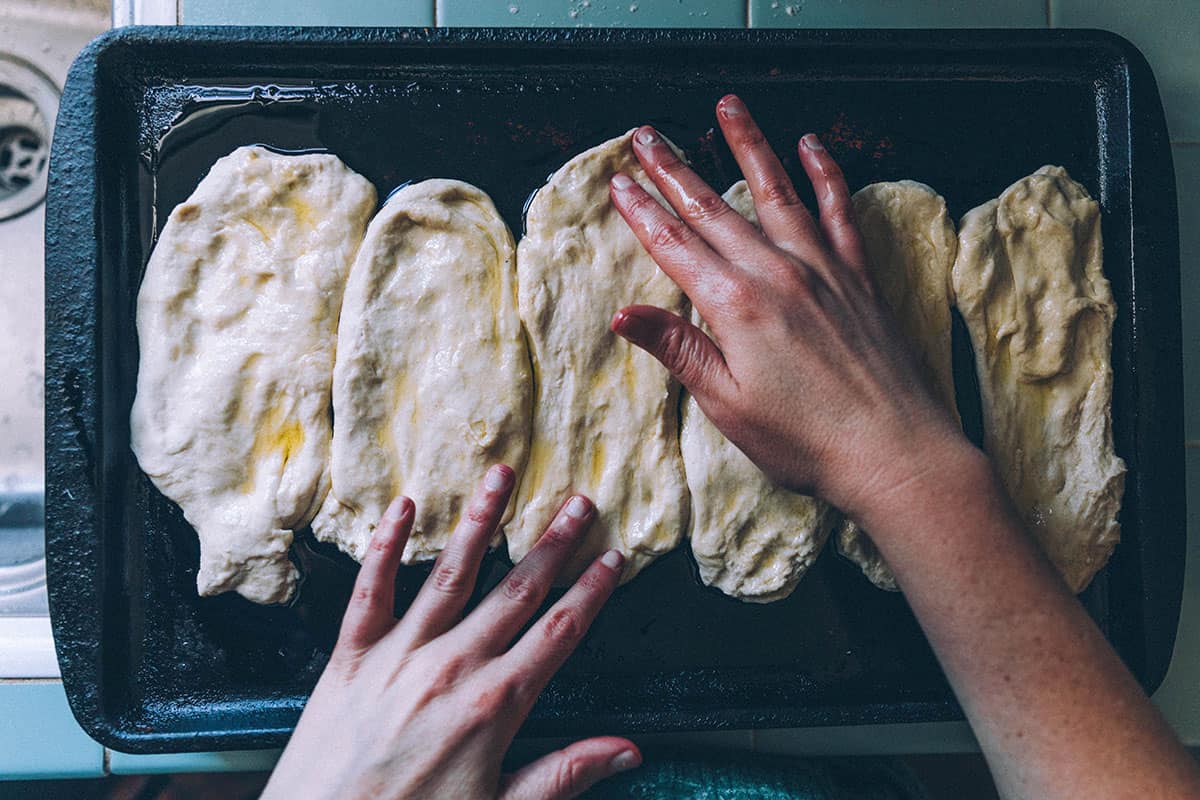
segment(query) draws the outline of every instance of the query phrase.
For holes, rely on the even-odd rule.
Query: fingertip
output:
[[[633,137],[635,144],[647,147],[657,144],[661,138],[655,128],[649,125],[645,125],[638,128]]]
[[[610,180],[610,185],[613,190],[617,192],[624,192],[633,188],[635,184],[635,180],[623,173],[619,172],[614,174]]]
[[[609,763],[609,767],[613,774],[628,771],[639,767],[642,763],[642,756],[639,750],[630,743],[630,747],[624,749],[611,759]]]
[[[800,141],[801,149],[810,151],[814,153],[824,151],[824,147],[819,138],[816,134],[810,132],[801,137]]]
[[[576,520],[583,520],[589,517],[593,514],[595,509],[590,499],[582,495],[575,495],[568,500],[564,507],[564,513],[569,517]]]
[[[512,484],[515,478],[515,473],[512,468],[505,464],[494,464],[487,472],[484,479],[485,488],[494,492],[498,492],[508,489]]]
[[[619,575],[622,571],[625,560],[624,556],[618,549],[610,549],[601,556],[599,560],[605,566]]]
[[[614,316],[610,324],[611,330],[626,339],[636,344],[646,341],[653,332],[647,320],[638,315],[632,307],[621,308]]]
[[[736,94],[730,93],[721,98],[717,105],[718,111],[725,118],[730,119],[744,115],[747,111],[745,104]]]
[[[400,496],[393,499],[386,510],[383,516],[384,521],[392,523],[398,523],[405,522],[414,512],[415,506],[412,500],[405,496]]]

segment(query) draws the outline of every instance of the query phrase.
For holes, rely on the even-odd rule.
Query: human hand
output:
[[[401,619],[393,617],[394,580],[414,516],[414,504],[405,497],[394,501],[377,527],[357,579],[333,654],[262,797],[267,798],[485,798],[558,800],[576,796],[601,779],[639,765],[641,756],[633,742],[612,736],[587,739],[550,754],[510,775],[501,775],[501,760],[544,685],[573,651],[620,580],[622,556],[612,550],[595,560],[566,594],[514,644],[513,640],[544,600],[557,573],[581,539],[596,510],[585,497],[570,498],[529,555],[463,620],[462,612],[473,589],[482,558],[500,522],[514,483],[511,468],[492,466],[414,602]]]
[[[626,175],[615,175],[610,186],[613,202],[657,263],[684,290],[711,331],[711,337],[687,320],[654,306],[629,306],[613,318],[612,330],[654,355],[691,392],[708,418],[775,481],[790,488],[823,496],[854,517],[864,504],[901,486],[930,454],[930,447],[969,447],[955,423],[922,381],[914,361],[869,274],[849,192],[841,170],[812,133],[799,143],[799,158],[815,190],[820,212],[818,222],[801,203],[790,179],[743,103],[731,94],[717,104],[718,122],[749,185],[762,231],[740,216],[674,154],[651,127],[642,127],[634,137],[636,156],[679,218],[672,215]]]

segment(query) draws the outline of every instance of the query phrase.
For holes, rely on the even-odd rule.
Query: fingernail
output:
[[[819,151],[824,149],[822,144],[816,135],[811,133],[808,133],[802,137],[801,142],[806,148],[812,151]]]
[[[614,316],[611,328],[620,335],[633,341],[644,341],[649,334],[649,329],[644,320],[634,315],[620,311]]]
[[[632,750],[625,750],[620,753],[611,760],[610,765],[613,770],[621,772],[630,770],[639,766],[640,760],[637,753]]]
[[[601,562],[607,567],[614,570],[619,569],[623,563],[624,558],[621,552],[613,548],[602,555]]]
[[[659,137],[652,127],[647,126],[640,129],[637,133],[635,138],[640,144],[648,146],[654,144],[659,141]]]
[[[499,465],[494,465],[488,471],[485,476],[484,485],[488,490],[497,491],[507,488],[510,481],[510,472]]]
[[[622,173],[616,173],[611,179],[611,184],[617,191],[626,191],[633,187],[634,181],[628,176]]]
[[[727,95],[722,101],[721,106],[721,110],[724,116],[728,118],[742,115],[746,113],[746,107],[738,97],[734,95]]]
[[[582,519],[586,517],[589,511],[589,505],[583,498],[576,496],[570,499],[565,509],[567,515],[572,518],[577,519]]]
[[[390,520],[397,521],[403,519],[408,511],[411,501],[405,497],[397,497],[391,501],[384,514],[383,517]]]

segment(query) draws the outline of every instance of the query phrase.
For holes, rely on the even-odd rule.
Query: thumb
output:
[[[697,326],[675,314],[654,306],[634,305],[622,309],[614,316],[610,327],[616,333],[652,355],[697,398],[712,398],[724,393],[725,384],[731,377],[723,355],[713,340]]]
[[[631,741],[617,737],[598,737],[577,742],[563,749],[552,752],[527,765],[507,778],[500,800],[568,800],[581,794],[596,783],[615,774],[640,766],[642,759],[639,750]]]

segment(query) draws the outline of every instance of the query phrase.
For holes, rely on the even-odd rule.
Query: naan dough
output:
[[[474,186],[455,180],[428,180],[396,191],[371,223],[348,280],[341,319],[333,385],[334,427],[330,492],[313,525],[314,534],[361,561],[376,524],[393,497],[404,493],[414,500],[417,515],[402,559],[407,563],[432,559],[441,551],[462,514],[477,481],[492,463],[505,462],[520,474],[528,454],[531,384],[529,360],[517,308],[513,237],[488,196]]]
[[[610,318],[622,306],[633,303],[652,304],[680,314],[685,311],[685,296],[651,259],[610,201],[608,181],[615,172],[624,172],[661,200],[633,154],[631,131],[572,158],[539,190],[527,209],[526,232],[518,247],[520,313],[529,337],[535,371],[536,398],[529,463],[521,482],[516,516],[507,531],[510,556],[519,561],[530,551],[563,501],[574,491],[590,496],[599,510],[586,538],[562,573],[562,579],[574,579],[600,552],[617,547],[627,558],[622,580],[629,580],[650,561],[674,548],[681,539],[686,513],[687,496],[678,441],[678,385],[654,358],[609,331]]]
[[[853,195],[855,214],[864,242],[869,267],[884,301],[892,311],[907,342],[912,346],[925,382],[957,420],[951,349],[950,274],[958,247],[955,231],[943,198],[926,184],[906,180],[868,185]],[[871,540],[853,521],[845,520],[836,537],[838,552],[859,566],[874,585],[887,590],[897,590],[895,579]]]
[[[692,396],[684,396],[681,447],[691,502],[690,534],[693,553],[703,582],[744,601],[766,603],[788,596],[815,561],[838,516],[826,503],[776,486],[707,419]],[[745,180],[738,182],[723,195],[730,206],[757,225],[757,214]],[[693,309],[692,321],[703,325],[698,313]]]
[[[1111,333],[1116,311],[1109,284],[1103,274],[1099,205],[1061,167],[1046,166],[1010,186],[997,198],[967,213],[960,224],[959,251],[953,270],[953,292],[974,346],[984,417],[984,443],[1024,521],[1074,592],[1081,591],[1108,559],[1119,538],[1118,514],[1124,486],[1124,464],[1114,453],[1111,425]]]
[[[287,601],[299,577],[288,555],[294,530],[307,525],[327,491],[330,383],[338,315],[347,273],[377,198],[371,184],[332,155],[280,155],[259,147],[242,147],[217,162],[189,199],[173,210],[151,255],[138,297],[137,323],[140,351],[137,391],[131,414],[132,448],[141,466],[164,495],[178,503],[200,537],[199,594],[210,595],[232,590],[259,604]]]

